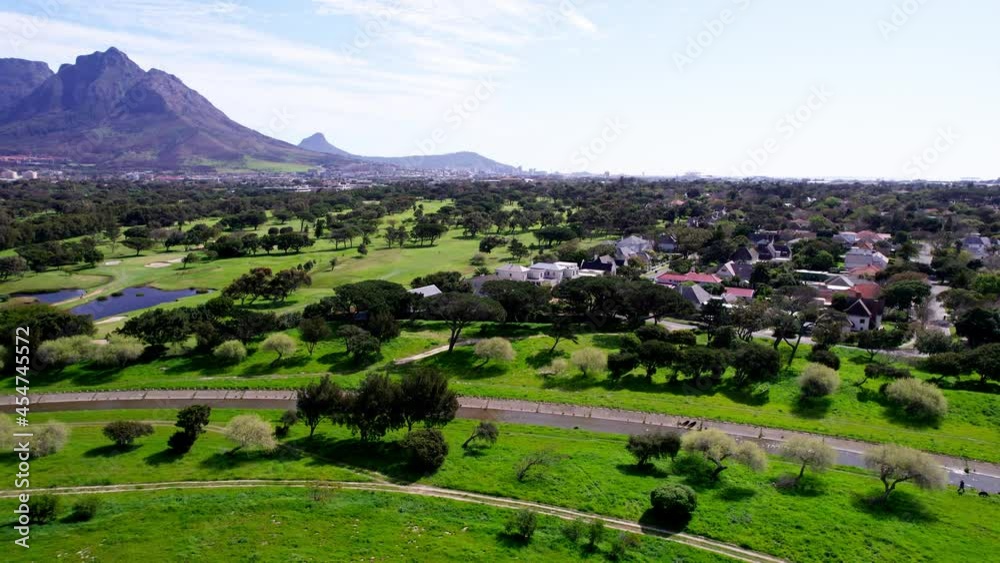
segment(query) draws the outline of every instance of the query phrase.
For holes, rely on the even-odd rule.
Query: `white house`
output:
[[[527,281],[527,279],[529,268],[520,265],[512,264],[506,264],[496,269],[497,278],[502,280],[523,281]]]
[[[887,267],[889,263],[889,259],[884,255],[878,251],[858,248],[852,248],[845,256],[845,266],[847,270],[852,270],[858,268],[863,268],[873,266],[883,269]]]
[[[19,179],[19,175],[16,171],[10,170],[2,170],[0,173],[0,179],[7,180],[15,180]]]
[[[884,306],[883,302],[874,300],[864,299],[857,299],[845,312],[850,323],[852,332],[859,332],[873,330],[878,330],[881,326]]]
[[[533,264],[527,272],[526,281],[540,285],[557,285],[563,281],[579,277],[580,273],[579,267],[576,263],[562,262],[554,263],[539,263]]]
[[[993,244],[990,238],[980,236],[979,233],[974,233],[962,239],[962,248],[970,253],[976,258],[983,258],[990,252],[993,247]]]

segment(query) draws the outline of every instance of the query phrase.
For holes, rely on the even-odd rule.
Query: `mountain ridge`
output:
[[[299,143],[299,147],[309,150],[363,160],[369,162],[387,164],[407,169],[422,170],[453,170],[469,172],[476,171],[509,174],[517,171],[516,167],[498,162],[474,152],[466,151],[433,155],[416,155],[397,157],[365,156],[354,154],[339,148],[328,142],[323,133],[317,132]]]

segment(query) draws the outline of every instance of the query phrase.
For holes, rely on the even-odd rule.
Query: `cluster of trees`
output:
[[[253,268],[249,273],[242,275],[225,288],[223,295],[234,300],[239,300],[241,305],[251,305],[259,299],[280,303],[285,301],[290,295],[303,286],[310,286],[312,282],[310,274],[305,267],[292,268],[274,273],[269,267]]]
[[[103,253],[98,249],[96,240],[90,237],[85,237],[76,242],[57,242],[53,241],[21,247],[17,249],[17,254],[20,260],[14,257],[7,257],[0,265],[0,275],[5,279],[11,275],[20,275],[24,273],[26,267],[35,272],[42,272],[54,267],[70,266],[82,263],[91,267],[105,259]]]
[[[303,249],[314,245],[315,241],[306,234],[297,232],[291,227],[271,227],[267,235],[259,236],[255,233],[247,233],[223,235],[205,247],[214,257],[223,258],[234,258],[257,254],[262,251],[268,255],[276,249],[285,254],[291,252],[298,253]]]

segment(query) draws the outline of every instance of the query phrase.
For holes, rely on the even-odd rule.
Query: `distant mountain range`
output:
[[[518,171],[515,167],[498,162],[473,152],[461,152],[436,155],[419,155],[399,157],[356,156],[329,143],[322,133],[316,133],[299,143],[299,147],[307,150],[377,163],[387,164],[410,170],[447,170],[469,172],[475,171],[496,174],[510,174]]]

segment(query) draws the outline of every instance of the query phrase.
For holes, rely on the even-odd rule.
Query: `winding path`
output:
[[[387,483],[369,483],[340,481],[281,480],[230,480],[226,481],[202,481],[147,483],[99,486],[63,487],[45,489],[46,493],[62,495],[101,494],[171,490],[203,489],[252,488],[268,487],[325,488],[340,490],[365,491],[433,497],[509,509],[529,509],[538,513],[567,520],[582,519],[602,521],[608,528],[642,535],[659,537],[694,548],[726,556],[736,560],[751,563],[785,563],[782,559],[702,537],[630,521],[575,511],[550,505],[421,485],[398,485]],[[0,498],[14,498],[23,491],[2,490]]]
[[[685,431],[679,423],[695,420],[671,415],[583,406],[461,396],[458,417],[467,419],[487,420],[619,434],[631,434],[667,428]],[[178,408],[196,404],[204,404],[217,408],[252,409],[294,409],[296,392],[292,390],[139,390],[130,391],[56,393],[30,395],[32,411],[55,411]],[[1000,465],[934,454],[935,458],[948,472],[950,482],[957,485],[962,480],[968,487],[1000,494]],[[740,439],[754,440],[774,454],[784,441],[794,436],[813,436],[808,433],[725,422],[697,419],[698,425],[718,429]],[[876,444],[833,437],[822,436],[825,442],[837,451],[839,465],[864,467],[863,458],[865,452]],[[13,412],[15,396],[0,396],[0,412]]]

